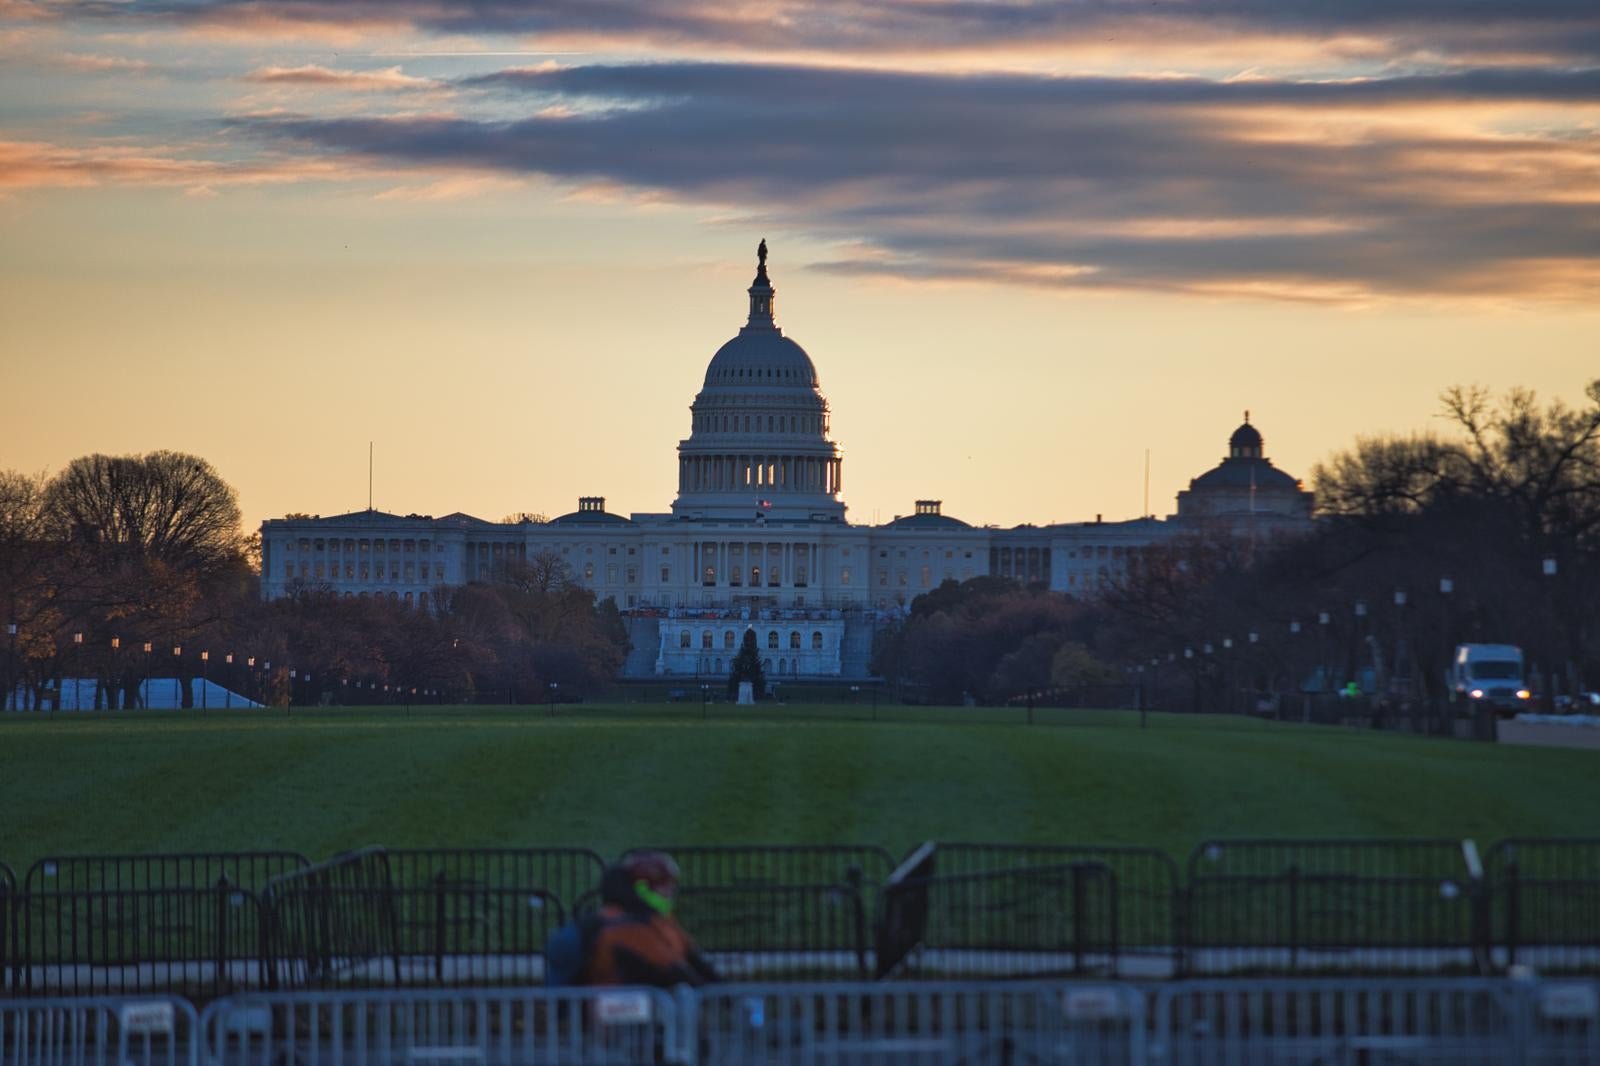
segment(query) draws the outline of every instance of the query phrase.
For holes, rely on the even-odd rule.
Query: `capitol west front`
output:
[[[580,498],[578,509],[546,522],[495,523],[456,512],[439,518],[367,510],[339,516],[269,520],[262,524],[262,596],[270,600],[309,586],[350,597],[380,597],[421,605],[434,588],[491,580],[508,563],[550,553],[564,561],[573,579],[622,609],[633,645],[622,671],[627,677],[724,677],[746,628],[754,628],[771,679],[866,677],[873,631],[919,595],[945,581],[992,575],[1045,584],[1054,591],[1090,597],[1145,548],[1186,532],[1220,526],[1233,533],[1270,537],[1310,527],[1311,495],[1264,457],[1260,435],[1248,422],[1235,431],[1222,464],[1192,481],[1172,518],[979,528],[943,513],[939,500],[917,500],[912,514],[872,527],[845,521],[843,452],[829,437],[829,408],[811,358],[778,327],[763,241],[745,326],[715,353],[691,408],[690,435],[678,444],[678,492],[669,512],[615,515],[599,496]]]

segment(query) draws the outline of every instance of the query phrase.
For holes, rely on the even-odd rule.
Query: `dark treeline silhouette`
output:
[[[596,604],[555,556],[540,556],[507,568],[491,583],[437,589],[416,608],[382,599],[344,598],[319,585],[300,585],[286,598],[270,603],[260,601],[258,544],[242,531],[236,494],[202,458],[158,451],[144,456],[89,456],[75,460],[55,477],[0,472],[0,609],[6,612],[4,688],[7,706],[49,706],[62,678],[93,679],[94,707],[138,707],[146,678],[208,679],[260,702],[515,701],[579,698],[615,677],[627,648],[626,632],[613,604]],[[197,686],[173,686],[190,707]]]
[[[1438,709],[1447,698],[1446,675],[1454,645],[1465,642],[1512,643],[1523,648],[1544,707],[1563,704],[1600,680],[1600,384],[1595,382],[1580,408],[1541,404],[1527,391],[1514,390],[1497,400],[1480,389],[1451,388],[1441,399],[1446,432],[1362,439],[1316,468],[1313,475],[1321,520],[1307,537],[1257,543],[1243,527],[1214,526],[1142,551],[1095,599],[1080,603],[990,578],[947,584],[915,601],[906,623],[881,635],[876,665],[891,680],[940,702],[964,696],[994,703],[1051,686],[1087,684],[1110,677],[1140,685],[1162,707],[1241,711],[1282,707],[1286,698],[1339,691],[1353,681],[1364,696],[1389,706]]]

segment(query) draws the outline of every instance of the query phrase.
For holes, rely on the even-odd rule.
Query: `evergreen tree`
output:
[[[729,700],[737,699],[741,681],[751,681],[754,697],[757,701],[765,696],[765,681],[754,628],[746,628],[740,650],[731,665],[728,687]]]

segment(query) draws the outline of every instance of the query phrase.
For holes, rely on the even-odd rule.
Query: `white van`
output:
[[[1501,644],[1462,644],[1457,647],[1452,662],[1450,684],[1457,698],[1473,703],[1483,703],[1505,713],[1514,713],[1532,706],[1531,693],[1526,683],[1523,656],[1520,647]]]

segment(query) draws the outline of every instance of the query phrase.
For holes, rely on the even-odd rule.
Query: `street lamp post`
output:
[[[231,652],[225,654],[225,675],[227,679],[227,683],[225,687],[225,709],[231,709],[231,699],[233,680],[233,672],[234,656]]]
[[[1554,583],[1559,569],[1557,559],[1551,555],[1542,559],[1542,574],[1547,579],[1544,583],[1545,610],[1544,614],[1546,637],[1543,657],[1544,675],[1540,701],[1542,710],[1546,713],[1552,713],[1554,709],[1554,684],[1555,672],[1553,664],[1556,658],[1556,637]]]
[[[1319,634],[1318,649],[1318,666],[1320,674],[1321,689],[1326,692],[1332,690],[1332,679],[1327,649],[1328,639],[1328,630],[1331,623],[1331,613],[1326,611],[1320,611],[1318,615]]]
[[[7,666],[7,689],[4,699],[0,701],[0,709],[4,709],[9,702],[11,709],[16,709],[16,683],[15,679],[16,645],[19,626],[15,621],[9,622],[6,627],[9,643]]]
[[[174,681],[175,709],[182,709],[184,692],[182,691],[183,685],[181,677],[181,663],[182,647],[175,645],[173,649],[174,663]]]
[[[149,709],[150,673],[150,659],[153,649],[153,642],[145,641],[143,647],[144,659],[145,663],[143,688],[139,702],[143,705],[144,709]]]
[[[70,669],[73,674],[73,710],[81,710],[81,679],[78,675],[82,673],[82,657],[83,633],[79,631],[73,634],[73,662]],[[56,704],[59,706],[62,700],[59,696]]]
[[[547,717],[553,718],[554,714],[554,709],[559,683],[555,681],[550,681],[547,686],[548,690]]]
[[[202,667],[202,713],[203,717],[208,707],[208,696],[207,692],[208,684],[208,670],[209,654],[208,650],[202,650],[200,654],[200,659]]]
[[[297,672],[297,668],[290,668],[289,673],[288,698],[286,708],[286,717],[292,715],[292,709]]]
[[[702,694],[702,719],[705,720],[708,716],[707,710],[709,699],[709,695],[710,687],[708,683],[702,683],[700,687]]]
[[[120,637],[113,636],[110,641],[111,654],[110,671],[110,688],[108,693],[107,708],[115,711],[120,701],[120,680],[119,663]]]
[[[1351,647],[1350,674],[1347,684],[1347,692],[1350,692],[1349,683],[1355,683],[1357,692],[1361,690],[1359,672],[1361,668],[1362,652],[1364,645],[1364,621],[1368,612],[1366,600],[1357,600],[1354,606],[1354,614],[1356,619]]]
[[[1441,637],[1444,671],[1440,686],[1442,696],[1439,706],[1439,727],[1453,735],[1455,731],[1454,696],[1451,679],[1454,646],[1451,639],[1450,606],[1455,583],[1451,577],[1445,576],[1439,579],[1439,591],[1441,599]]]

